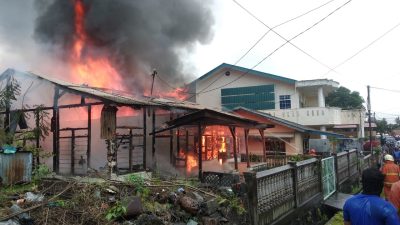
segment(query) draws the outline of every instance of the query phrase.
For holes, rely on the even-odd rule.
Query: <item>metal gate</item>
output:
[[[88,167],[88,151],[90,139],[89,132],[89,128],[60,128],[59,147],[59,153],[60,151],[59,160],[59,170],[60,174],[77,175],[86,175]]]
[[[329,157],[321,160],[322,178],[323,190],[323,194],[324,200],[331,196],[336,190],[336,185],[335,168],[334,157]]]

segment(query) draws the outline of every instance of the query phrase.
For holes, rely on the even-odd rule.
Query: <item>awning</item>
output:
[[[254,120],[252,120],[233,114],[225,112],[215,110],[207,109],[204,109],[191,113],[185,115],[165,123],[169,126],[158,130],[154,133],[158,133],[173,129],[182,126],[196,126],[200,125],[205,126],[211,126],[216,125],[232,127],[239,127],[251,129],[263,129],[275,127],[273,125],[260,123]],[[153,135],[153,133],[149,134]]]

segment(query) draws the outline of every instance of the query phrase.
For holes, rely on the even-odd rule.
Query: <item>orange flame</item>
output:
[[[163,96],[172,98],[177,99],[183,101],[187,99],[187,90],[184,88],[176,88],[176,89],[170,92],[164,93]]]
[[[185,154],[184,150],[182,148],[179,152],[178,156],[181,158],[187,159],[186,160],[186,168],[187,172],[191,172],[193,168],[197,166],[198,165],[196,157],[191,153]]]
[[[195,156],[188,154],[187,157],[187,171],[190,172],[191,172],[192,169],[198,165],[197,161]]]
[[[219,150],[219,152],[226,152],[226,144],[225,137],[221,137],[221,146]]]
[[[89,54],[85,55],[82,54],[83,51],[88,44],[88,36],[85,30],[84,26],[85,8],[82,0],[75,0],[74,10],[75,12],[75,36],[73,46],[73,53],[71,57],[71,61],[73,82],[78,83],[83,83],[87,84],[91,86],[98,87],[113,88],[122,89],[122,80],[119,74],[116,69],[112,66],[111,62],[106,57],[102,56],[93,56]]]

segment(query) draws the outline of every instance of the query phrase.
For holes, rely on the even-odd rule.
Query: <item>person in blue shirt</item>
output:
[[[345,202],[343,210],[344,222],[345,225],[400,225],[400,220],[398,216],[397,211],[393,205],[380,197],[384,183],[384,176],[377,168],[368,168],[362,172],[362,185],[363,189],[362,193],[351,197]]]
[[[395,162],[396,164],[400,164],[400,150],[398,147],[395,149],[394,156]]]

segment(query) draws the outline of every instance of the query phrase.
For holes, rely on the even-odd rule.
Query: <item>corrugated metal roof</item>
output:
[[[48,76],[35,74],[36,73],[29,72],[28,74],[35,76],[39,78],[44,79],[64,88],[77,92],[81,94],[87,94],[95,98],[99,98],[121,104],[128,105],[148,105],[152,106],[157,105],[149,101],[143,100],[132,96],[128,96],[122,95],[118,93],[107,91],[103,89],[91,87],[84,85],[80,85],[56,79]]]
[[[102,100],[107,100],[119,104],[135,106],[152,106],[167,107],[185,109],[193,110],[197,110],[204,109],[204,107],[196,103],[165,98],[152,97],[146,96],[135,96],[118,91],[99,88],[90,87],[85,85],[80,85],[61,80],[48,76],[40,74],[29,72],[25,72],[24,74],[40,78],[48,81],[63,88],[71,91],[80,94],[88,95],[94,98],[99,98]]]
[[[240,127],[247,128],[263,129],[272,127],[270,125],[262,124],[255,120],[249,119],[239,115],[217,110],[209,109],[207,108],[193,112],[187,114],[172,120],[165,123],[169,127],[165,127],[156,131],[156,132],[149,134],[153,134],[162,132],[182,126],[191,126],[196,125],[211,126],[215,125],[226,126]]]

